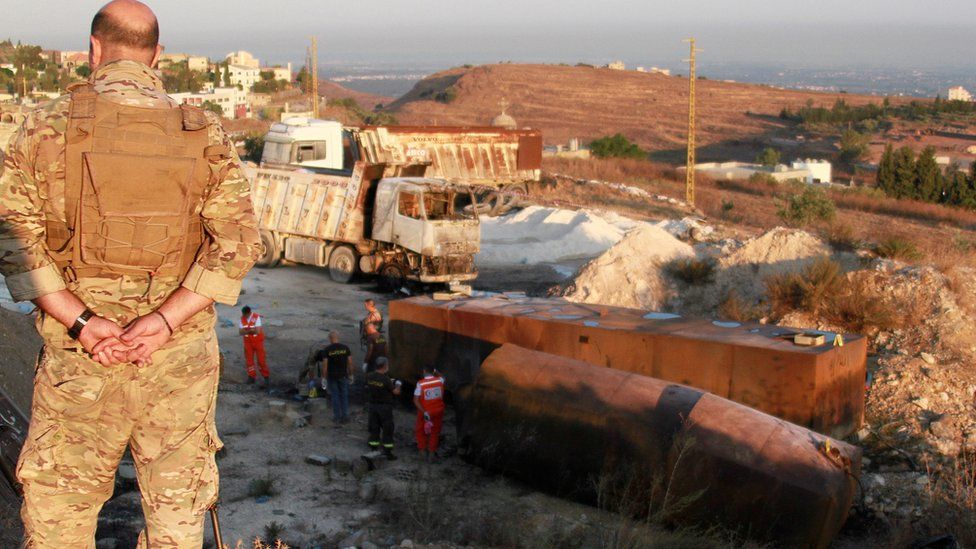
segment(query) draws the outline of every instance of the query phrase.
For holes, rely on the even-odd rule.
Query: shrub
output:
[[[757,163],[766,167],[772,168],[779,164],[781,156],[779,152],[775,149],[767,146],[756,158]]]
[[[787,198],[776,214],[787,223],[794,226],[805,226],[815,221],[830,221],[835,217],[836,211],[834,204],[822,189],[812,186],[807,186],[802,191]]]
[[[829,306],[825,310],[825,318],[834,325],[855,333],[871,334],[881,330],[893,329],[905,324],[905,316],[891,304],[886,302],[872,287],[865,279],[859,278],[852,281],[845,280],[829,299]]]
[[[917,261],[923,256],[914,243],[907,240],[896,237],[890,237],[875,245],[874,250],[878,256],[891,259],[906,261]]]
[[[453,102],[457,97],[458,93],[456,88],[452,85],[442,91],[435,94],[434,99],[435,101],[447,104]]]
[[[766,281],[767,294],[773,316],[778,318],[793,310],[801,310],[816,315],[830,307],[832,297],[840,291],[845,281],[840,264],[824,256],[810,264],[801,273],[791,272],[770,276]]]
[[[741,298],[735,290],[731,290],[727,296],[718,307],[719,316],[724,319],[740,322],[754,321],[762,317],[761,309]]]
[[[857,239],[853,229],[850,225],[842,223],[834,223],[829,226],[826,232],[825,236],[828,242],[834,249],[844,251],[853,251],[859,249],[863,244]]]
[[[248,490],[248,496],[255,498],[265,496],[269,497],[276,494],[275,485],[275,479],[270,476],[251,480]]]
[[[250,134],[245,137],[244,144],[244,160],[248,160],[256,163],[260,163],[263,154],[264,144],[264,136],[260,134]]]
[[[715,269],[715,262],[710,259],[682,258],[670,262],[666,267],[666,271],[673,277],[689,285],[700,285],[705,284],[711,281],[713,277]]]
[[[271,544],[281,539],[281,534],[285,531],[285,526],[276,521],[272,521],[264,526],[264,540],[266,544]]]
[[[643,159],[647,157],[647,153],[620,133],[611,136],[607,136],[591,142],[590,147],[592,154],[598,158],[626,158]]]

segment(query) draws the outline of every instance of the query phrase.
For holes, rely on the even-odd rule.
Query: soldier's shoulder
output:
[[[204,110],[207,122],[209,136],[211,143],[223,143],[226,137],[227,133],[222,124],[222,118],[213,112],[208,110]]]
[[[43,103],[22,112],[20,123],[23,131],[30,135],[53,134],[65,133],[66,129],[70,105],[70,96],[65,95]]]

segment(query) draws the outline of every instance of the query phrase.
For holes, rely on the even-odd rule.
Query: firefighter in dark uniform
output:
[[[400,395],[402,382],[394,380],[388,376],[389,365],[386,357],[379,357],[376,361],[376,369],[368,373],[366,377],[367,389],[369,444],[371,449],[378,450],[382,447],[383,454],[390,460],[397,459],[393,452],[394,421],[393,410],[397,396]]]

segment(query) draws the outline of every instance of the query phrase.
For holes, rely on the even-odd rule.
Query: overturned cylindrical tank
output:
[[[672,524],[704,526],[719,524],[757,538],[792,547],[824,547],[844,524],[853,499],[862,456],[859,449],[745,406],[690,387],[506,344],[492,353],[483,364],[470,396],[471,458],[481,466],[509,474],[561,496],[573,498],[637,516],[653,515]]]

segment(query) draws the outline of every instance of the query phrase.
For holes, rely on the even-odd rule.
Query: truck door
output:
[[[398,193],[396,213],[394,217],[392,242],[410,250],[420,253],[423,243],[424,217],[422,194],[418,192],[403,190]]]

